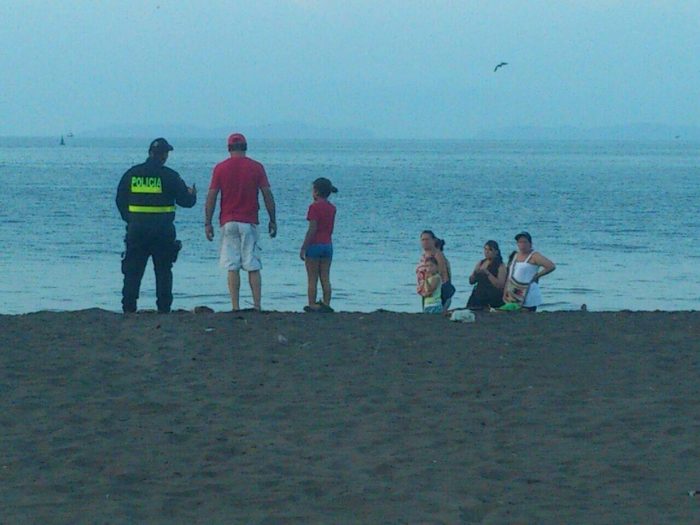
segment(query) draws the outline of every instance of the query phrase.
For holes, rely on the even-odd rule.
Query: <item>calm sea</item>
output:
[[[557,263],[558,270],[541,281],[546,310],[578,309],[585,302],[591,310],[696,310],[700,302],[700,211],[700,144],[681,142],[518,142],[428,141],[316,142],[252,141],[249,154],[265,164],[278,205],[279,237],[263,240],[263,305],[266,309],[299,311],[305,303],[305,270],[297,255],[305,232],[311,181],[320,176],[329,177],[341,191],[333,199],[338,208],[332,276],[336,309],[368,312],[379,308],[417,312],[419,303],[414,287],[414,268],[419,255],[419,232],[429,228],[445,239],[457,292],[452,305],[464,305],[470,292],[467,279],[488,238],[499,241],[505,256],[514,248],[513,234],[524,229],[532,233],[536,249]],[[55,139],[5,139],[0,139],[0,179],[5,196],[0,211],[0,313],[20,313],[41,310],[69,310],[96,307],[120,311],[120,261],[124,228],[114,204],[116,184],[127,167],[145,160],[148,141],[71,139],[62,148]],[[218,242],[208,243],[203,232],[203,203],[213,165],[227,156],[222,140],[171,140],[176,148],[167,164],[200,189],[197,207],[178,210],[176,223],[184,248],[175,267],[175,309],[206,305],[219,309],[229,308],[224,272],[218,266]],[[142,285],[140,308],[155,308],[154,279],[150,264]],[[250,304],[249,290],[243,285],[243,303]]]

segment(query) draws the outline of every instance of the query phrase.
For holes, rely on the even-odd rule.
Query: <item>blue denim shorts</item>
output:
[[[438,305],[433,305],[424,307],[423,312],[423,313],[430,314],[442,314],[443,312],[443,308],[441,304],[436,304]]]
[[[311,244],[306,250],[306,257],[314,259],[332,259],[333,255],[333,248],[332,244]]]

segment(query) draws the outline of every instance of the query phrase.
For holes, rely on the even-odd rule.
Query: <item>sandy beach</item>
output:
[[[700,313],[550,313],[481,316],[472,324],[451,323],[438,317],[390,313],[315,315],[281,313],[136,315],[126,317],[99,310],[0,317],[0,522],[5,523],[597,523],[700,523],[700,497],[688,493],[700,489]]]

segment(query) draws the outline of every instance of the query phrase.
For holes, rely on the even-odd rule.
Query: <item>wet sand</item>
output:
[[[0,522],[5,523],[644,523],[700,523],[700,498],[687,492],[700,489],[700,313],[548,313],[481,316],[474,324],[452,323],[437,317],[403,314],[188,314],[123,316],[98,310],[0,317]]]

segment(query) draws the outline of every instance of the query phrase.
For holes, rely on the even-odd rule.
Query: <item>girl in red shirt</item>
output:
[[[334,312],[330,306],[331,296],[330,269],[333,255],[332,236],[336,211],[336,207],[327,200],[330,194],[338,191],[327,178],[318,178],[312,184],[312,194],[314,201],[308,208],[307,217],[309,227],[300,251],[300,258],[305,261],[308,284],[308,305],[303,308],[305,312]],[[320,279],[322,289],[323,299],[317,302],[317,284]]]

